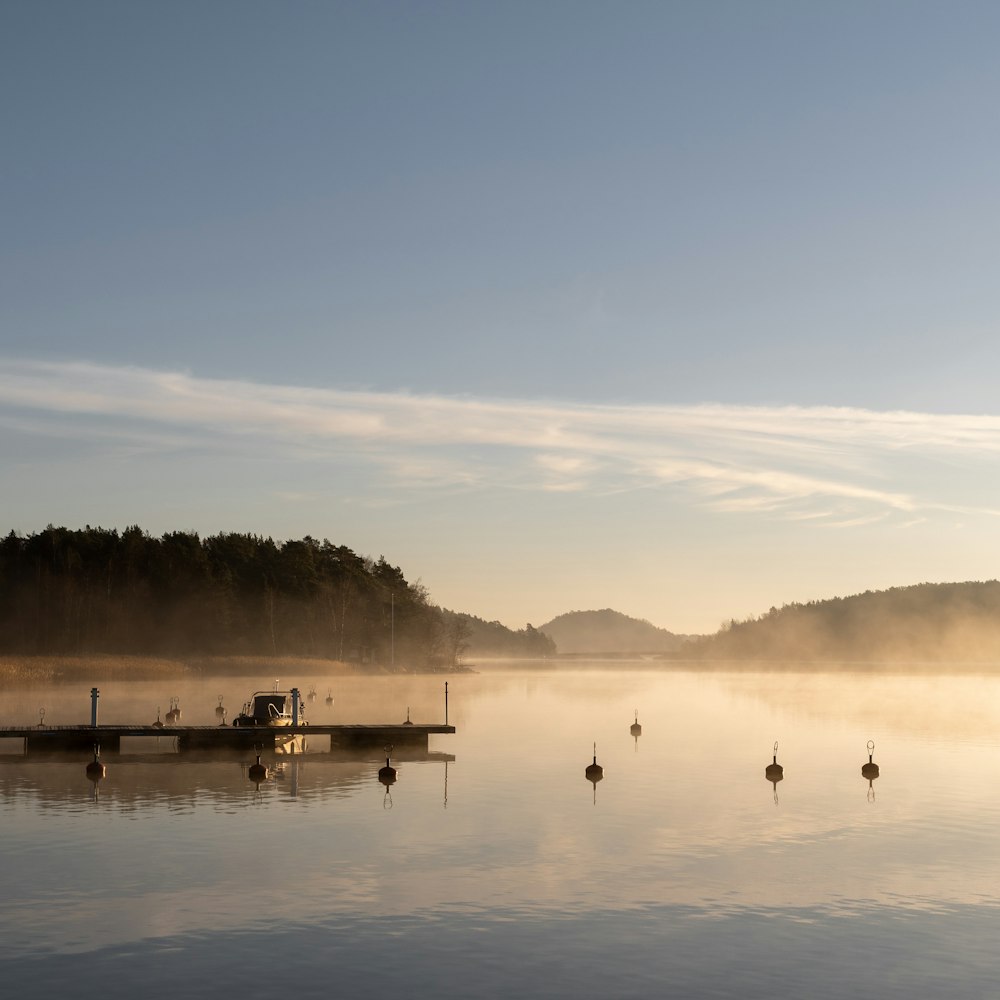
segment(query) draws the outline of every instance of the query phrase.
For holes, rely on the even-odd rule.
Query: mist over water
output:
[[[78,996],[134,996],[137,981],[153,997],[177,991],[171,970],[185,969],[185,994],[207,997],[222,981],[253,996],[271,995],[270,966],[279,958],[287,986],[306,996],[329,995],[330,984],[380,997],[405,989],[415,996],[637,996],[666,991],[685,996],[912,996],[945,979],[953,996],[980,996],[999,971],[991,942],[996,938],[1000,761],[1000,682],[991,677],[664,671],[636,664],[577,670],[522,663],[449,678],[451,735],[432,737],[429,754],[399,755],[397,781],[388,791],[378,781],[379,751],[344,761],[319,752],[271,763],[273,775],[256,790],[239,759],[111,757],[96,799],[79,760],[0,757],[0,814],[9,864],[0,873],[0,957],[9,983],[26,988],[73,986]],[[305,707],[313,722],[403,721],[444,721],[443,679],[438,676],[305,678],[280,678],[318,696]],[[214,724],[219,694],[231,711],[274,677],[106,685],[101,688],[101,721],[149,721],[176,696],[184,723]],[[89,689],[23,688],[5,701],[3,724],[33,722],[43,704],[53,724],[88,721]],[[775,788],[764,777],[775,740],[785,775]],[[594,787],[583,777],[595,742],[605,778]],[[860,775],[870,738],[881,775],[870,784]],[[642,734],[629,733],[637,711]]]

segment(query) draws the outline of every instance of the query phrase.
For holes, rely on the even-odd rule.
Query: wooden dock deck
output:
[[[92,752],[95,745],[103,752],[119,753],[122,737],[175,738],[178,751],[193,750],[274,748],[276,737],[303,736],[330,736],[330,751],[388,746],[427,746],[429,735],[455,734],[455,727],[447,724],[406,723],[402,724],[313,725],[303,724],[279,727],[218,725],[214,726],[193,726],[173,725],[161,727],[142,725],[56,726],[0,727],[0,739],[24,739],[24,754],[69,751]]]

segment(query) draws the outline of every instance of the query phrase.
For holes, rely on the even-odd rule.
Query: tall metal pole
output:
[[[98,687],[93,687],[91,691],[91,728],[97,728],[98,722],[98,701],[100,693]]]
[[[448,683],[446,680],[445,685],[445,725],[448,725]]]

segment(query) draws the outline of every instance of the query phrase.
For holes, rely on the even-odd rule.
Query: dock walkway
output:
[[[166,737],[176,739],[178,751],[191,750],[274,748],[275,737],[298,735],[330,736],[330,750],[384,746],[427,746],[430,734],[455,734],[455,727],[447,724],[404,723],[400,724],[313,725],[303,724],[278,727],[260,726],[192,726],[174,725],[159,727],[151,725],[48,726],[0,727],[0,738],[24,739],[24,753],[78,751],[91,752],[96,744],[103,752],[118,753],[122,737]]]

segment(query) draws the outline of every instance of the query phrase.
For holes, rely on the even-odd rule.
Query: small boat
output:
[[[292,704],[293,700],[292,691],[281,691],[276,688],[271,691],[258,691],[253,693],[250,698],[243,706],[241,713],[235,717],[232,724],[238,727],[257,727],[280,728],[293,726]],[[305,751],[305,736],[300,733],[290,733],[285,735],[275,734],[274,748],[277,753],[293,753]],[[305,725],[303,706],[300,698],[298,724]]]

